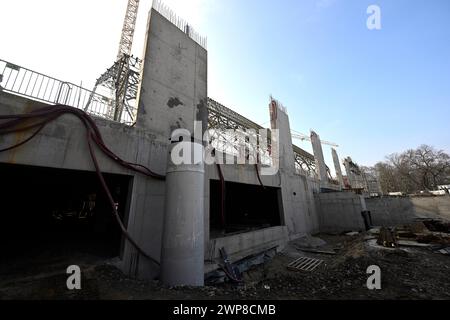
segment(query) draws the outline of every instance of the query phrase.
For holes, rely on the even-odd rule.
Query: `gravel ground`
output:
[[[450,257],[445,255],[432,252],[429,248],[416,248],[388,249],[371,245],[365,233],[355,236],[342,236],[318,235],[327,242],[327,247],[336,249],[337,255],[304,253],[292,247],[275,256],[270,262],[247,271],[244,275],[244,282],[239,285],[228,283],[200,288],[181,287],[177,288],[165,288],[156,281],[141,281],[127,278],[111,264],[97,263],[83,267],[81,290],[70,291],[66,289],[67,274],[55,272],[29,277],[20,281],[0,279],[0,299],[168,299],[354,299],[450,299],[450,281],[448,277],[450,270]],[[298,272],[287,270],[286,265],[297,257],[303,255],[325,260],[317,269],[311,272]],[[369,265],[378,265],[381,270],[382,290],[368,290],[366,286],[368,275],[366,271]]]

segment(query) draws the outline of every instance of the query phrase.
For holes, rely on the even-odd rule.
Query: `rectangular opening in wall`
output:
[[[223,191],[224,199],[222,213],[222,203],[221,199],[222,189],[221,182],[216,180],[210,180],[210,238],[215,238],[238,233],[248,232],[269,227],[278,226],[282,225],[281,214],[282,210],[281,205],[281,189],[273,187],[263,187],[260,185],[254,185],[231,182],[225,182],[225,187]]]
[[[0,237],[0,251],[2,255],[0,262],[0,275],[5,276],[19,276],[32,275],[50,270],[57,265],[65,266],[89,264],[120,256],[123,239],[121,232],[95,172],[91,172],[5,164],[0,164],[0,193],[1,197],[0,210],[2,218]],[[128,206],[128,195],[131,184],[132,177],[123,175],[103,174],[123,220],[127,218]]]

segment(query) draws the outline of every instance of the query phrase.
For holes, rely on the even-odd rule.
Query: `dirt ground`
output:
[[[7,277],[0,278],[0,299],[155,299],[345,299],[450,299],[450,281],[448,277],[450,270],[450,256],[434,252],[427,247],[404,247],[392,249],[374,245],[369,234],[365,233],[353,236],[341,235],[315,235],[326,242],[326,248],[336,250],[336,255],[303,252],[292,245],[265,264],[253,268],[244,274],[242,284],[228,283],[200,288],[181,287],[177,288],[165,288],[156,281],[143,281],[127,278],[115,267],[110,263],[92,262],[82,266],[82,289],[70,291],[66,288],[67,274],[54,266],[46,273],[41,271],[40,275],[29,275],[25,278]],[[289,271],[286,266],[290,262],[301,255],[320,259],[324,261],[315,271]],[[381,270],[382,290],[369,290],[366,286],[368,275],[366,271],[369,265],[378,265]]]

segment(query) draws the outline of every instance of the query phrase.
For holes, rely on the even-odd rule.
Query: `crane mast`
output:
[[[113,120],[130,124],[135,123],[137,115],[137,95],[139,83],[139,74],[142,60],[131,56],[131,52],[139,4],[139,0],[128,0],[127,7],[122,29],[117,57],[113,65],[104,72],[96,81],[94,88],[84,109],[86,112],[95,105],[95,93],[99,87],[105,89],[110,92],[111,97],[109,101],[107,110],[104,110],[107,117]]]
[[[124,54],[130,56],[131,52],[136,22],[139,5],[140,0],[129,0],[127,6],[126,12],[123,24],[118,53],[117,57],[117,61],[121,59]]]

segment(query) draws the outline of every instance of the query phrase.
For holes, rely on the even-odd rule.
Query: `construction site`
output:
[[[208,55],[206,38],[161,2],[155,0],[148,16],[144,56],[135,58],[131,53],[139,0],[129,0],[116,61],[97,80],[94,88],[84,88],[0,58],[0,159],[2,230],[0,234],[0,299],[403,299],[450,299],[449,265],[450,245],[450,195],[401,196],[384,193],[376,178],[365,174],[349,155],[338,155],[336,143],[322,140],[317,132],[306,134],[291,130],[288,111],[279,97],[269,97],[266,108],[271,125],[267,129],[208,96]],[[381,269],[382,290],[369,290],[367,268],[374,265]],[[70,265],[80,266],[81,290],[69,290],[66,285]],[[295,144],[295,140],[311,142],[313,154]],[[325,162],[324,152],[331,152],[333,171]],[[173,155],[183,153],[182,158],[195,161],[178,163]]]

